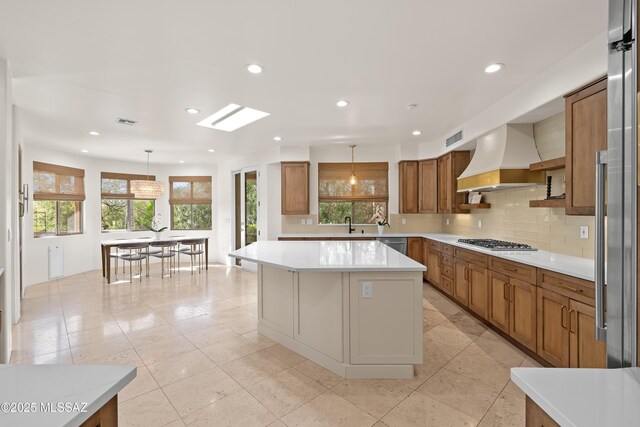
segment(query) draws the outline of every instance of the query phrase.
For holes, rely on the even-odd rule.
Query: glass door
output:
[[[260,233],[258,229],[258,172],[257,167],[248,167],[234,173],[235,215],[235,245],[236,249],[249,245],[257,241]],[[251,271],[257,271],[257,265],[251,262],[238,260],[235,265],[241,265],[243,269]]]

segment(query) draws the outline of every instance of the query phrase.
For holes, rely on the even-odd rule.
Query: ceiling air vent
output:
[[[445,146],[448,147],[462,140],[463,138],[463,131],[461,130],[446,138]]]
[[[137,122],[138,121],[122,118],[118,118],[116,121],[117,124],[121,124],[131,126],[135,125]]]

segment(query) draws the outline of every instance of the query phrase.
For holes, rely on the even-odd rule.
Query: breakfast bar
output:
[[[414,365],[423,363],[423,330],[422,273],[426,267],[377,241],[309,241],[297,242],[259,241],[229,254],[233,257],[258,263],[258,331],[293,351],[346,378],[412,378]]]

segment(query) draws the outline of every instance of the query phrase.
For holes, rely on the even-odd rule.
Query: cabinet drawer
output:
[[[453,267],[454,263],[454,261],[452,257],[450,256],[442,255],[442,265],[445,266]]]
[[[541,287],[588,304],[592,304],[595,297],[595,287],[593,282],[592,282],[550,271],[539,269],[537,285]]]
[[[428,240],[429,249],[433,251],[441,252],[441,245],[439,242],[431,240]]]
[[[453,256],[453,246],[445,244],[441,244],[441,252],[446,255]]]
[[[487,267],[487,255],[467,250],[455,247],[454,250],[454,255],[455,257],[463,260],[483,267]]]
[[[516,278],[532,284],[536,284],[536,268],[534,267],[514,262],[494,257],[490,257],[489,262],[489,268],[494,271],[502,273],[508,276]]]
[[[452,294],[453,288],[453,280],[443,275],[441,275],[441,279],[440,288],[445,292],[450,295]]]
[[[442,268],[442,275],[452,279],[454,278],[453,267],[447,265],[443,265]]]

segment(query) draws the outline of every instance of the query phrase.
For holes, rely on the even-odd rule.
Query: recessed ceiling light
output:
[[[100,134],[99,132],[95,131],[89,131],[88,133],[93,136],[99,136]]]
[[[89,153],[89,150],[83,149],[80,151],[83,153]]]
[[[200,111],[199,109],[188,107],[190,108],[186,108],[185,111],[190,114],[196,114],[200,113]]]
[[[345,100],[338,100],[336,103],[336,104],[338,107],[343,108],[349,105],[349,101]]]
[[[179,160],[179,164],[180,162],[181,164],[186,162],[183,160]]]
[[[494,73],[500,70],[504,67],[504,64],[500,63],[489,64],[485,69],[485,72],[488,73]]]
[[[271,114],[235,104],[230,104],[212,115],[197,123],[198,126],[206,127],[223,131],[230,132],[234,131],[253,122],[268,116]]]
[[[263,68],[261,65],[257,64],[250,64],[246,65],[247,72],[248,71],[253,74],[258,74],[262,73],[264,69]]]
[[[282,137],[278,136],[276,136],[272,139],[277,142],[278,142],[282,141]]]
[[[213,153],[215,152],[215,149],[208,149],[208,152]]]
[[[417,136],[421,135],[423,133],[419,130],[414,130],[412,133],[412,135]]]

